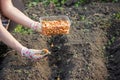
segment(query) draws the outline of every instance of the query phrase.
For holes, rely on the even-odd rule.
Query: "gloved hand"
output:
[[[22,56],[24,56],[30,59],[37,60],[38,60],[45,57],[47,55],[51,53],[46,49],[38,50],[33,49],[29,49],[25,47],[23,47],[21,51]]]
[[[37,31],[37,32],[41,32],[41,23],[37,22],[34,22],[30,24],[31,29]]]

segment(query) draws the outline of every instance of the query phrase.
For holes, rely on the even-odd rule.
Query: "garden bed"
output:
[[[38,49],[47,48],[51,51],[51,55],[49,55],[47,59],[43,59],[37,62],[33,62],[21,56],[20,54],[13,50],[11,50],[2,53],[7,54],[4,58],[1,64],[0,77],[1,80],[104,80],[108,79],[113,80],[117,80],[120,78],[115,78],[116,76],[115,74],[111,74],[111,71],[113,71],[118,69],[116,68],[113,70],[109,67],[113,67],[113,65],[114,61],[119,60],[115,54],[115,59],[112,64],[109,62],[111,58],[107,58],[112,54],[109,54],[109,51],[106,51],[106,46],[111,38],[111,37],[108,36],[113,32],[114,28],[112,20],[112,14],[120,12],[120,5],[116,3],[93,3],[86,5],[78,7],[73,6],[69,7],[56,7],[52,4],[48,6],[45,6],[41,4],[43,3],[39,3],[39,4],[33,7],[29,8],[25,10],[26,15],[27,15],[34,19],[38,21],[40,17],[44,16],[53,15],[68,15],[72,23],[70,31],[70,34],[66,35],[60,35],[48,37],[36,32],[33,32],[33,34],[25,34],[23,37],[23,34],[17,33],[12,33],[15,38],[21,43],[27,47],[29,48],[33,48]],[[119,23],[116,23],[116,28],[119,27]],[[117,77],[120,73],[118,72]],[[116,53],[117,55],[120,53]],[[111,48],[108,49],[111,50]],[[113,28],[111,29],[108,28]]]

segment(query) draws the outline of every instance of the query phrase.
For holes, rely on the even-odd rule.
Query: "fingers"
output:
[[[41,23],[37,22],[34,22],[30,24],[31,29],[35,30],[36,31],[41,32]]]
[[[45,55],[40,56],[42,55],[38,56],[35,57],[34,55],[34,58],[31,60],[36,61],[38,61],[42,59],[43,60],[47,60],[48,59],[47,54],[43,54]]]
[[[39,60],[48,56],[50,53],[47,49],[38,50],[32,49],[29,50],[33,50],[31,51],[35,53],[32,53],[32,58],[35,60]]]
[[[50,54],[50,53],[47,49],[37,50],[33,49],[29,49],[25,47],[23,48],[22,48],[21,52],[22,56],[24,56],[30,59],[36,60],[40,60],[40,59],[44,58]]]

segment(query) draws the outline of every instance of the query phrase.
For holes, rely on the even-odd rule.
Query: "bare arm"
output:
[[[21,55],[34,60],[38,60],[42,58],[43,58],[51,52],[47,51],[47,52],[46,51],[46,49],[41,50],[29,49],[23,46],[10,34],[2,25],[1,18],[0,21],[0,39],[6,44],[10,47],[17,51],[17,52],[21,53]],[[44,52],[45,52],[46,52],[45,54],[40,54]]]
[[[1,0],[1,9],[4,15],[11,19],[12,20],[27,27],[30,28],[31,28],[30,23],[31,25],[34,21],[25,15],[23,13],[13,6],[12,1],[13,0]]]
[[[22,54],[22,55],[28,57],[26,58],[35,59],[39,59],[45,57],[43,56],[46,56],[41,54],[43,50],[41,50],[29,49],[25,47],[16,40],[3,26],[0,18],[0,38],[4,43],[17,51]],[[34,21],[25,15],[20,11],[16,8],[14,7],[11,1],[12,0],[0,0],[0,7],[4,15],[11,19],[12,20],[29,28],[31,28],[35,30],[39,28],[39,23]],[[38,56],[34,56],[37,54],[39,54]]]
[[[9,33],[2,25],[1,20],[0,18],[0,39],[6,44],[20,53],[23,46]]]

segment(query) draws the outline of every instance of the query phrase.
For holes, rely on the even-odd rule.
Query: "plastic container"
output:
[[[68,17],[63,15],[59,16],[49,16],[41,17],[40,20],[42,28],[40,29],[43,31],[41,31],[43,35],[49,36],[56,35],[65,34],[69,34],[70,27],[71,23]]]

